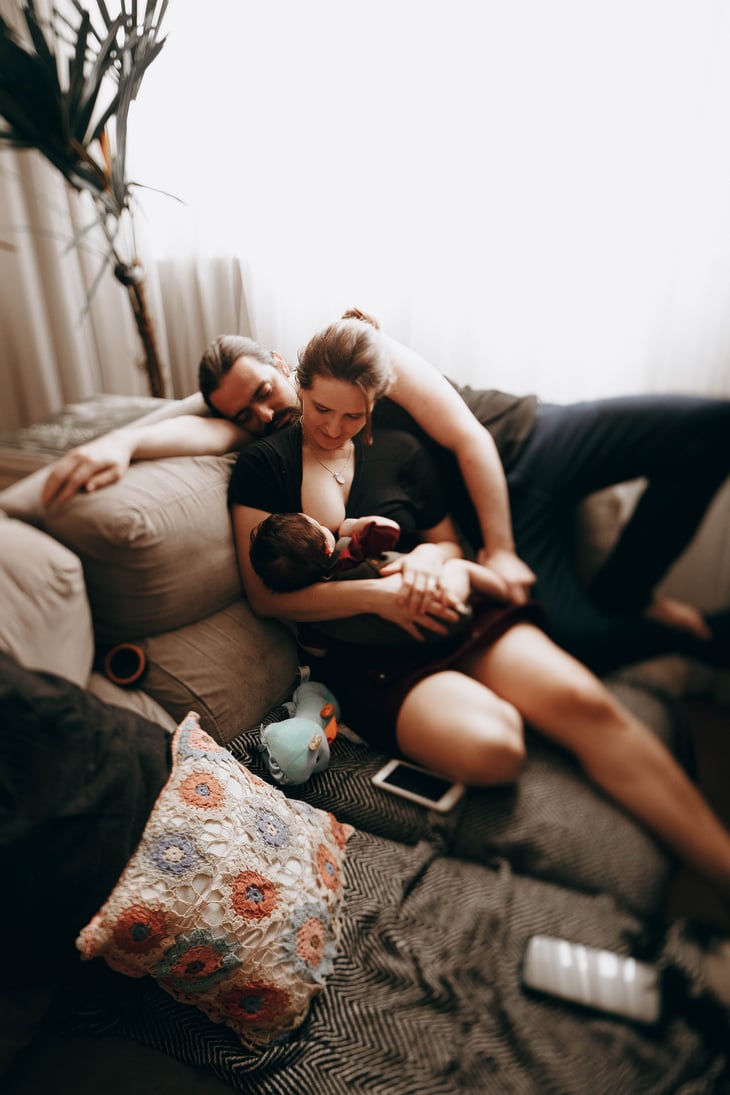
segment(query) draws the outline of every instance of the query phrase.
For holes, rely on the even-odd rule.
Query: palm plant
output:
[[[132,189],[137,185],[126,177],[126,146],[129,109],[139,90],[143,76],[165,43],[159,31],[169,0],[118,0],[119,14],[110,16],[105,0],[96,0],[84,7],[78,0],[54,0],[48,3],[49,15],[44,19],[35,0],[24,0],[21,11],[27,33],[17,33],[0,17],[0,120],[0,146],[38,150],[62,175],[73,190],[89,194],[93,202],[94,218],[75,235],[73,243],[78,244],[88,233],[98,228],[104,241],[104,258],[90,290],[90,298],[109,264],[128,294],[144,352],[144,363],[152,396],[164,396],[165,389],[151,317],[147,308],[144,270],[135,254],[125,255],[124,246],[134,248]]]

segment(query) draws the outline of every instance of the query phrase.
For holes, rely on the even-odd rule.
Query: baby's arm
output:
[[[439,581],[439,585],[442,591],[448,591],[451,601],[455,600],[464,607],[471,592],[475,592],[499,600],[509,600],[509,591],[505,582],[497,572],[488,567],[460,558],[451,558],[444,562]]]
[[[339,527],[338,534],[341,537],[350,537],[361,534],[371,525],[380,528],[392,529],[397,532],[401,531],[399,525],[393,520],[380,516],[368,516],[370,517],[352,518],[346,518]]]

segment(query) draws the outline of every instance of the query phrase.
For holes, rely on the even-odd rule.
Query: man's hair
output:
[[[216,391],[224,377],[239,358],[244,355],[258,361],[262,364],[279,367],[272,351],[268,350],[249,337],[236,335],[223,335],[215,338],[204,352],[199,362],[198,375],[199,389],[206,403],[215,416],[222,417],[211,402],[211,395]]]
[[[324,578],[327,574],[330,558],[324,532],[300,513],[276,513],[266,518],[252,530],[250,541],[250,558],[253,569],[271,591],[275,593],[291,592],[305,587]]]
[[[361,390],[368,408],[364,436],[367,442],[372,441],[372,426],[369,405],[385,394],[392,381],[390,356],[375,319],[353,308],[345,313],[343,318],[312,337],[303,350],[299,353],[297,375],[298,384],[301,390],[310,390],[316,377],[325,377],[354,385]]]

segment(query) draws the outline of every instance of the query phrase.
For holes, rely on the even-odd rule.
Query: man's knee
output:
[[[697,474],[722,477],[723,471],[727,474],[730,464],[730,447],[727,443],[727,439],[730,434],[730,400],[708,400],[700,403],[691,416],[691,439],[687,443],[683,452],[684,466],[690,465],[690,470]]]
[[[586,666],[599,676],[610,671],[620,663],[625,649],[625,636],[621,635],[617,622],[611,623],[596,610],[592,617],[579,619],[569,613],[553,616],[549,633],[551,639],[564,650]]]

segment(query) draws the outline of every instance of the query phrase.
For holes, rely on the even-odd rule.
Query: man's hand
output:
[[[508,599],[517,604],[524,604],[529,599],[531,587],[536,582],[536,575],[515,553],[504,549],[500,549],[490,552],[483,548],[479,553],[478,558],[479,563],[493,570],[506,584]]]
[[[130,463],[132,446],[126,438],[112,432],[71,450],[52,465],[42,493],[42,504],[47,507],[62,505],[80,491],[90,492],[114,483],[124,475]]]

